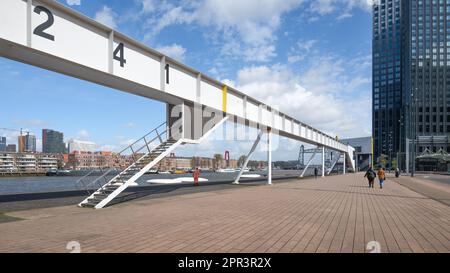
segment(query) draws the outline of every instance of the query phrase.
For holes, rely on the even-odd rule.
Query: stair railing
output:
[[[115,153],[113,156],[114,163],[120,166],[121,161],[123,156],[128,156],[133,160],[132,164],[127,164],[125,169],[139,161],[143,156],[150,153],[156,147],[168,139],[168,130],[166,126],[167,122],[163,122],[158,126],[142,137],[132,143],[118,153]],[[101,175],[92,181],[90,182],[86,179],[93,174],[92,173],[98,170],[98,169],[91,170],[90,172],[81,178],[76,181],[76,186],[81,185],[88,193],[90,196],[92,193],[92,189],[96,188],[94,191],[109,182],[109,178],[108,180],[106,176],[116,169],[116,167],[112,167],[104,170],[100,169]],[[158,139],[159,143],[153,146],[152,146]],[[145,152],[141,152],[144,150],[145,148]]]

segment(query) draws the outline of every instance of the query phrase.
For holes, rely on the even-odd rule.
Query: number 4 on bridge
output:
[[[126,59],[124,57],[124,45],[123,43],[119,43],[119,44],[115,50],[114,49],[113,56],[114,60],[116,60],[120,62],[120,66],[123,67],[124,67],[124,64],[126,64]],[[119,53],[119,57],[118,55]]]

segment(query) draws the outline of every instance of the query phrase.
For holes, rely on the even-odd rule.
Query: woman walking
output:
[[[369,187],[372,188],[374,187],[374,180],[376,176],[376,174],[374,170],[373,170],[371,166],[369,166],[369,168],[365,174],[364,178],[365,177],[367,177],[369,183]]]
[[[378,174],[379,181],[380,185],[380,189],[383,189],[383,185],[385,180],[385,169],[380,167],[377,174]]]

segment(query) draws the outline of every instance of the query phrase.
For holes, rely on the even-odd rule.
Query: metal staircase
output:
[[[168,128],[166,122],[157,127],[147,134],[123,150],[119,153],[115,155],[118,159],[126,155],[132,158],[133,163],[114,177],[108,180],[107,175],[111,173],[112,169],[106,170],[101,176],[96,178],[93,182],[87,183],[84,180],[91,174],[89,173],[78,181],[84,186],[90,195],[78,205],[81,207],[85,207],[99,209],[105,206],[121,193],[129,186],[133,185],[139,178],[150,170],[163,159],[175,150],[178,146],[186,144],[199,144],[226,121],[229,117],[225,117],[219,121],[211,128],[204,132],[201,138],[197,140],[182,138],[182,134],[181,129]],[[179,141],[169,136],[169,131],[180,136]],[[95,186],[100,186],[100,188],[91,194],[89,191]]]
[[[328,170],[327,175],[330,175],[336,165],[342,157],[343,156],[340,152],[339,154],[335,159]]]
[[[183,139],[177,140],[171,138],[167,138],[168,133],[165,122],[135,142],[116,155],[118,157],[126,155],[130,156],[133,160],[133,163],[117,175],[111,179],[79,204],[80,207],[85,207],[98,209],[104,207],[128,187],[134,183],[142,176],[168,155],[177,147],[183,143]],[[105,173],[96,179],[90,185],[94,184],[105,178],[109,171],[106,171]],[[164,128],[162,133],[157,130],[162,130]],[[162,140],[164,136],[166,140]]]

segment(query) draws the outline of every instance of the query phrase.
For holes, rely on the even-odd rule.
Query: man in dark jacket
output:
[[[369,183],[369,187],[372,188],[374,187],[374,181],[376,177],[376,173],[375,172],[370,165],[369,168],[365,174],[364,178],[365,177],[367,177]]]

